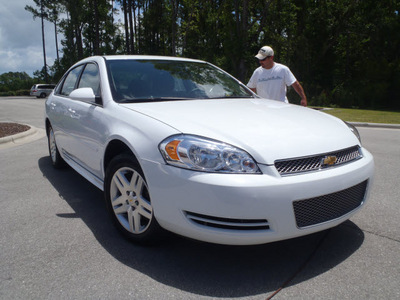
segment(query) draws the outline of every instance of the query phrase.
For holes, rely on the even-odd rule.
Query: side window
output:
[[[60,94],[63,95],[68,96],[75,88],[76,82],[79,77],[79,75],[81,72],[83,68],[83,64],[82,66],[79,66],[71,70],[65,79],[61,89]]]
[[[78,87],[81,88],[87,87],[92,88],[95,95],[99,97],[100,91],[100,82],[99,71],[97,65],[92,63],[88,63],[90,64],[87,64],[82,74]]]

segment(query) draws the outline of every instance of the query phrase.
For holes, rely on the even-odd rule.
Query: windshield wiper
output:
[[[134,103],[153,102],[172,101],[190,100],[193,98],[174,97],[150,97],[146,98],[127,98],[117,101],[120,103]]]
[[[254,96],[249,95],[247,96],[226,96],[212,97],[208,99],[232,99],[247,98],[254,98]]]

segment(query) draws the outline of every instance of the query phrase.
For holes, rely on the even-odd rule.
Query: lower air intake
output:
[[[185,212],[187,218],[193,222],[199,225],[211,228],[215,228],[219,229],[248,231],[255,230],[269,230],[270,228],[268,221],[265,219],[242,219],[224,218],[212,216],[189,212]]]
[[[368,182],[369,181],[365,181],[347,189],[327,195],[293,202],[293,206],[297,225],[299,228],[303,228],[336,219],[352,211],[357,208],[363,203]]]

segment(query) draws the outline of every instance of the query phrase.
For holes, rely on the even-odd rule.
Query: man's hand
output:
[[[301,98],[301,105],[306,107],[307,105],[307,100],[306,96],[302,87],[298,81],[292,84],[292,85],[295,90],[299,95]]]

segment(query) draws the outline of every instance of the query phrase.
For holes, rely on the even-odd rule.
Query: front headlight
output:
[[[353,125],[349,123],[344,121],[344,122],[349,128],[358,139],[361,145],[361,138],[359,133],[356,127]]]
[[[200,137],[188,135],[176,135],[168,138],[160,143],[159,148],[166,162],[171,165],[198,171],[211,172],[238,173],[250,173],[252,174],[261,173],[254,159],[246,152],[233,146],[220,142]]]

